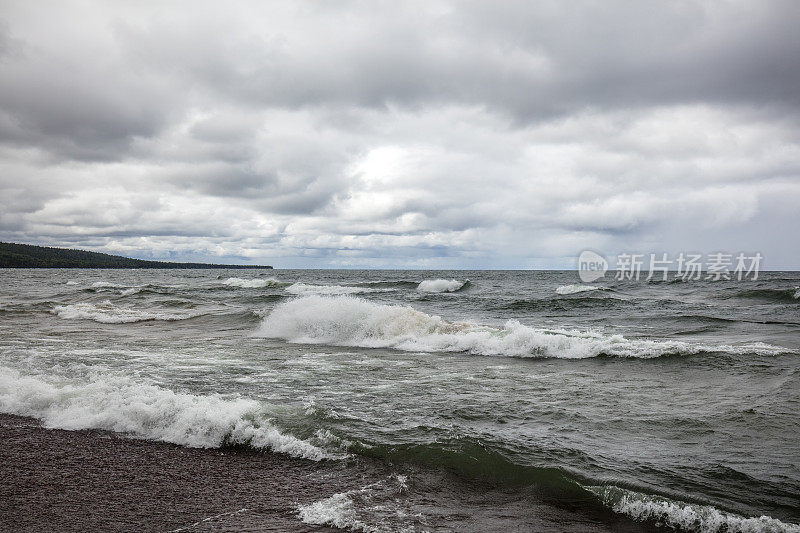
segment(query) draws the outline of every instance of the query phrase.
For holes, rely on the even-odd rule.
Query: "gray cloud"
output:
[[[507,2],[500,6],[483,3],[421,3],[400,5],[386,2],[346,3],[334,10],[306,4],[272,5],[255,13],[245,9],[239,17],[199,10],[189,15],[192,27],[170,15],[141,25],[119,23],[118,36],[122,47],[137,67],[177,79],[197,90],[254,106],[310,106],[334,104],[372,107],[453,103],[484,105],[508,113],[514,120],[528,120],[571,112],[582,107],[625,108],[658,104],[707,102],[776,104],[785,109],[797,106],[800,78],[791,58],[800,54],[800,38],[794,28],[800,9],[796,2],[732,3],[713,6],[690,2],[651,4],[624,2],[554,3]]]
[[[431,2],[239,3],[224,11],[218,4],[58,4],[47,8],[17,2],[6,5],[0,37],[0,239],[81,246],[148,257],[265,261],[294,266],[564,267],[580,249],[661,251],[725,247],[763,251],[771,267],[797,267],[800,258],[778,236],[782,227],[800,222],[795,208],[800,197],[800,37],[794,26],[800,15],[800,4],[788,1],[707,3],[688,1],[656,3],[630,2]]]

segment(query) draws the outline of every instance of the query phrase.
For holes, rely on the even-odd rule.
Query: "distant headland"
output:
[[[272,266],[165,262],[136,259],[102,253],[62,248],[37,246],[32,245],[0,242],[0,268],[84,268],[157,269],[272,269]]]

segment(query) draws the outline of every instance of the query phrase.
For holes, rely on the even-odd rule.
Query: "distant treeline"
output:
[[[144,268],[173,269],[271,269],[271,266],[237,265],[194,263],[184,263],[153,261],[135,259],[101,253],[79,250],[0,242],[0,268],[109,268],[132,269]]]

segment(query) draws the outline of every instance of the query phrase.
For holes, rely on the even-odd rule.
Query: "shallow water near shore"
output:
[[[0,296],[0,412],[33,417],[49,428],[110,431],[133,438],[194,448],[263,451],[293,458],[282,468],[313,461],[319,476],[341,476],[341,486],[326,484],[309,498],[288,503],[298,528],[322,525],[361,531],[484,531],[494,529],[575,530],[800,531],[800,308],[800,273],[762,273],[757,281],[619,282],[609,279],[582,286],[573,272],[487,271],[312,271],[4,270]],[[245,513],[228,517],[232,530]]]

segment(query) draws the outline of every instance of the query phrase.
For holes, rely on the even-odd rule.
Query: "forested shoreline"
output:
[[[0,242],[0,268],[108,268],[131,269],[147,268],[162,269],[271,269],[272,266],[169,262],[136,259],[102,253],[62,248]]]

